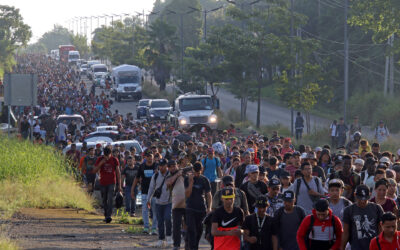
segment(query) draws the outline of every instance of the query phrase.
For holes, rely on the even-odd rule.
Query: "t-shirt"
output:
[[[276,226],[279,242],[279,246],[284,250],[295,250],[299,249],[296,238],[297,231],[302,221],[305,217],[305,213],[304,209],[298,206],[294,206],[293,212],[289,213],[285,212],[283,207],[281,208],[275,213],[274,218],[275,228]],[[280,216],[277,214],[282,213]]]
[[[243,211],[237,207],[233,207],[233,211],[229,214],[223,207],[219,207],[218,209],[214,211],[212,218],[212,223],[218,223],[218,231],[229,231],[237,228],[242,225],[244,216]],[[240,238],[236,236],[214,236],[214,250],[235,249],[240,249]]]
[[[247,199],[249,210],[250,214],[254,212],[254,206],[256,199],[259,195],[260,194],[266,194],[268,191],[267,187],[265,183],[261,181],[258,181],[254,184],[253,184],[249,181],[247,181],[247,182],[241,185],[240,189],[241,189],[245,192]]]
[[[134,164],[133,168],[126,166],[122,172],[122,175],[125,175],[125,182],[126,186],[132,186],[134,179],[135,179],[139,169],[139,166],[135,165]]]
[[[274,169],[276,170],[271,170],[270,168],[266,168],[267,172],[268,179],[271,180],[273,178],[280,179],[281,176],[285,170],[280,168]]]
[[[86,174],[93,174],[92,171],[94,168],[95,162],[96,164],[97,157],[95,156],[89,156],[89,155],[84,158],[84,159],[86,167]]]
[[[254,236],[257,237],[257,242],[254,244],[250,244],[249,250],[255,250],[272,249],[272,235],[277,235],[277,231],[274,223],[273,222],[273,218],[268,215],[266,215],[262,218],[257,217],[256,213],[255,213],[248,216],[246,216],[242,229],[249,230],[249,235],[250,237]],[[262,228],[259,228],[259,224],[260,226]]]
[[[268,201],[270,205],[267,209],[267,214],[272,217],[274,217],[274,213],[280,208],[284,206],[284,203],[282,194],[279,194],[275,197],[270,197],[268,194],[267,197]]]
[[[365,208],[361,208],[355,204],[352,205],[345,208],[343,215],[343,223],[349,224],[350,236],[349,241],[351,245],[351,250],[360,250],[369,249],[369,246],[371,239],[377,236],[379,232],[379,225],[380,219],[383,213],[382,206],[369,202]]]
[[[394,212],[394,210],[397,206],[395,201],[393,199],[387,198],[386,199],[385,204],[381,205],[383,210],[385,211],[383,212]],[[376,203],[376,197],[375,197],[371,199],[371,202]]]
[[[297,205],[302,207],[305,211],[307,215],[312,213],[313,206],[313,202],[310,197],[307,187],[304,183],[303,179],[300,179],[301,182],[297,198]],[[324,188],[323,190],[322,181],[319,179],[318,181],[319,185],[318,189],[317,187],[315,179],[318,177],[314,177],[308,182],[308,186],[313,190],[322,194],[324,193]],[[296,195],[297,193],[297,180],[295,180],[293,184],[290,186],[289,190],[293,191]]]
[[[191,196],[186,199],[186,209],[189,209],[195,211],[202,212],[206,212],[206,203],[204,194],[210,192],[211,190],[211,186],[209,181],[205,176],[201,175],[197,177],[195,175],[193,185]],[[189,181],[188,177],[185,177],[184,184],[186,189],[189,185]]]
[[[136,176],[137,179],[142,178],[141,185],[141,190],[142,194],[148,194],[149,185],[151,180],[151,178],[155,172],[156,168],[156,164],[154,162],[153,164],[149,166],[145,163],[144,163],[142,164],[141,164]]]
[[[332,131],[331,132],[331,136],[336,136],[336,126],[338,126],[332,123],[330,126],[330,128]]]
[[[336,216],[342,221],[343,221],[343,212],[346,207],[352,204],[353,203],[345,198],[341,197],[339,200],[339,202],[337,204],[329,203],[329,207],[332,211],[332,214]]]
[[[172,209],[179,208],[185,208],[186,204],[185,203],[185,195],[184,178],[185,177],[181,176],[176,179],[171,192],[172,200]],[[174,175],[169,175],[166,180],[168,180],[168,178],[170,178]]]
[[[214,182],[216,180],[217,176],[217,168],[219,168],[221,167],[221,163],[219,159],[215,157],[213,159],[209,159],[208,157],[204,159],[203,158],[202,163],[204,167],[204,173],[203,171],[204,176],[208,178],[210,182]]]
[[[100,171],[100,185],[105,186],[109,185],[117,183],[116,182],[116,170],[119,165],[118,159],[112,156],[110,156],[110,158],[101,166]],[[98,158],[94,166],[98,166],[98,164],[102,161],[104,157],[103,156]]]

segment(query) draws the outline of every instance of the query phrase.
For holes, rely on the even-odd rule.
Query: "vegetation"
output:
[[[0,139],[0,211],[1,215],[6,217],[10,216],[21,207],[50,208],[67,207],[71,208],[84,209],[89,211],[93,210],[91,198],[86,193],[74,180],[71,176],[71,168],[63,156],[51,147],[34,145],[29,142],[6,138],[2,136]]]
[[[5,250],[18,250],[19,248],[7,238],[3,236],[0,236],[0,249]]]
[[[4,5],[0,5],[0,67],[0,78],[2,78],[3,74],[10,71],[15,63],[14,56],[15,51],[19,48],[26,46],[28,42],[32,35],[32,33],[29,26],[23,22],[23,19],[19,12],[19,9],[9,6]]]

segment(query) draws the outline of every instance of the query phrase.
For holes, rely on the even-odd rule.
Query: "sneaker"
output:
[[[157,230],[156,229],[152,229],[151,233],[149,234],[152,235],[158,235],[157,232]]]
[[[110,223],[112,220],[112,218],[111,217],[107,217],[106,219],[106,223]]]
[[[168,245],[170,246],[173,245],[173,241],[171,236],[166,236],[166,240]]]
[[[162,240],[158,240],[158,241],[155,246],[158,248],[162,248],[164,245],[164,241]]]
[[[144,234],[149,234],[149,229],[148,228],[144,228],[142,232]]]
[[[173,247],[173,250],[180,250],[180,247]]]

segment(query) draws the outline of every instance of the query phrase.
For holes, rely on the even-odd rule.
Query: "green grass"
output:
[[[19,209],[24,207],[43,208],[69,208],[84,209],[89,211],[93,211],[93,201],[74,179],[71,174],[73,172],[70,166],[65,160],[64,156],[57,152],[52,147],[35,145],[27,141],[20,141],[16,139],[10,139],[0,135],[0,217],[9,217]]]
[[[128,212],[125,212],[123,208],[121,208],[117,210],[116,217],[116,223],[121,224],[128,224],[139,225],[143,225],[143,219],[141,218],[132,218],[130,217]]]
[[[2,236],[1,238],[0,236],[0,249],[5,250],[17,250],[21,248],[19,248],[7,238]]]
[[[136,226],[129,226],[126,230],[127,233],[132,234],[142,234],[143,228],[144,227]]]

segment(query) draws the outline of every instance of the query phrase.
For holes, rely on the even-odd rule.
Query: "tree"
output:
[[[87,38],[86,36],[77,34],[78,35],[71,34],[70,37],[71,42],[80,53],[81,57],[87,57],[90,49],[87,42]]]
[[[61,45],[67,45],[71,44],[71,35],[67,28],[65,28],[59,25],[54,25],[53,29],[52,30],[45,33],[43,35],[38,41],[38,43],[40,43],[44,44],[47,49],[48,53],[51,50],[58,49],[60,44]]]
[[[32,35],[31,31],[29,26],[23,22],[23,19],[19,12],[19,9],[9,6],[4,5],[0,5],[0,70],[0,76],[1,78],[4,72],[11,71],[12,67],[15,63],[14,57],[14,53],[17,49],[21,47],[26,46]]]
[[[155,78],[155,80],[160,87],[160,90],[165,90],[167,80],[170,78],[170,74],[173,66],[173,60],[172,53],[176,48],[176,42],[175,27],[170,25],[163,21],[158,19],[150,25],[150,29],[148,32],[148,43],[143,52],[144,57],[146,60],[146,66],[152,70]]]

